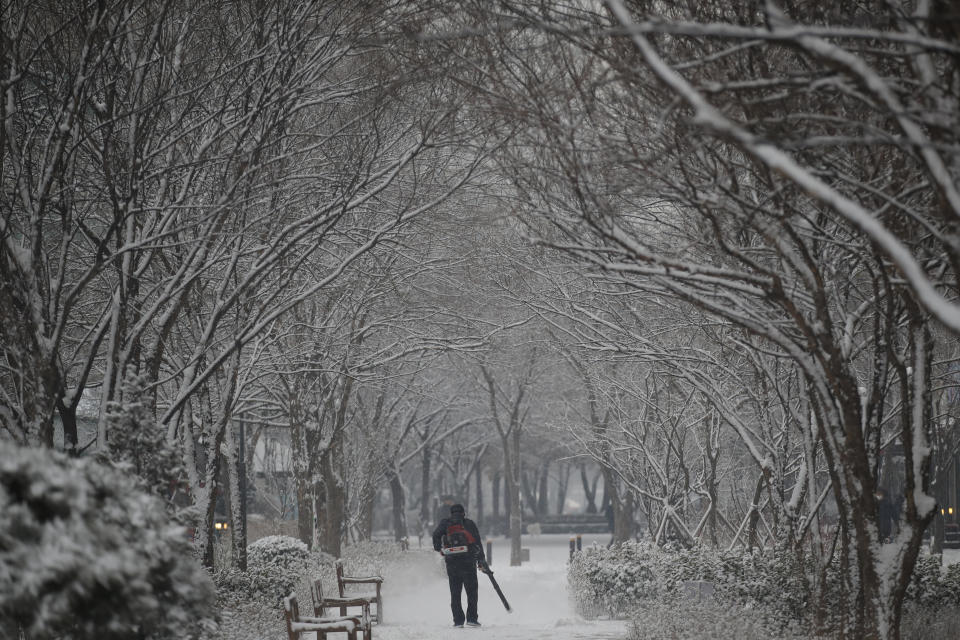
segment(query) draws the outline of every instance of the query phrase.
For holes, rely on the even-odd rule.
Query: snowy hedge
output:
[[[91,460],[73,459],[49,450],[27,449],[5,442],[0,447],[0,622],[0,635],[19,636],[18,626],[29,638],[63,637],[72,639],[191,638],[213,625],[214,590],[206,573],[197,562],[182,527],[172,526],[160,500],[141,491],[127,475]]]
[[[343,548],[341,557],[348,575],[365,576],[375,575],[384,576],[388,572],[401,572],[407,567],[417,566],[422,558],[417,554],[403,551],[399,542],[376,540],[367,540],[351,543]]]
[[[768,551],[746,554],[742,550],[728,551],[703,548],[686,549],[662,548],[646,543],[627,543],[608,549],[591,549],[575,555],[568,568],[570,593],[577,611],[582,615],[633,616],[635,620],[649,620],[663,603],[667,603],[665,611],[719,605],[718,611],[750,612],[749,620],[740,620],[744,629],[755,629],[760,636],[772,630],[785,637],[790,637],[789,629],[802,627],[809,609],[811,567],[801,566],[794,554],[786,551]],[[938,556],[920,556],[907,594],[907,605],[935,611],[960,607],[960,565],[953,565],[942,571]],[[706,604],[690,603],[684,591],[695,581],[709,582],[713,590]],[[839,577],[836,572],[828,573],[828,584],[836,583]],[[754,637],[744,630],[744,637]]]
[[[335,558],[323,552],[311,550],[299,539],[289,536],[275,535],[261,538],[247,546],[247,572],[242,572],[231,567],[217,571],[214,577],[221,604],[230,608],[246,603],[254,603],[273,611],[283,597],[294,591],[303,599],[308,598],[310,581],[320,578],[326,588],[335,589],[334,570]],[[364,541],[343,547],[342,559],[350,575],[383,575],[387,567],[394,567],[411,554],[401,554],[399,544],[390,542]]]
[[[943,571],[939,556],[931,555],[921,555],[917,560],[912,578],[907,590],[906,599],[908,605],[915,605],[934,610],[953,607],[960,607],[960,564],[952,564]]]
[[[711,583],[713,590],[711,599],[722,602],[735,602],[746,607],[765,611],[767,615],[786,624],[791,620],[799,619],[806,607],[807,590],[804,573],[790,554],[747,554],[701,548],[687,549],[665,549],[645,543],[627,543],[608,549],[596,549],[575,555],[568,568],[570,592],[577,610],[581,615],[592,616],[598,615],[625,616],[637,611],[644,602],[651,600],[667,601],[683,596],[686,583],[702,581]]]
[[[257,540],[247,546],[247,572],[230,567],[219,571],[214,575],[218,593],[222,603],[236,603],[250,601],[268,605],[276,604],[292,591],[296,590],[298,583],[316,569],[321,559],[312,557],[307,545],[294,537],[274,535]]]
[[[300,566],[309,559],[310,552],[306,544],[296,538],[280,535],[272,535],[257,540],[248,545],[247,550],[248,563],[258,566],[269,566],[288,571],[299,571]]]

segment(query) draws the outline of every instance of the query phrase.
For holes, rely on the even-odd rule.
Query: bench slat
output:
[[[378,576],[364,577],[347,577],[345,576],[341,578],[341,582],[346,583],[383,583],[383,578]]]
[[[291,627],[295,632],[312,631],[342,631],[351,632],[356,630],[357,626],[355,622],[351,621],[337,621],[339,622],[319,623],[291,622]]]

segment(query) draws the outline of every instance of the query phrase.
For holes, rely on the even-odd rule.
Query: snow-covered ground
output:
[[[424,554],[424,561],[418,571],[410,574],[403,584],[395,577],[385,584],[384,595],[386,624],[374,628],[374,637],[380,640],[447,640],[479,635],[488,640],[602,640],[623,638],[626,633],[626,623],[622,621],[592,621],[579,618],[571,610],[567,593],[566,566],[569,536],[563,535],[524,536],[523,545],[531,549],[531,561],[520,567],[508,567],[509,541],[501,537],[493,538],[493,566],[495,576],[514,611],[511,615],[505,611],[488,578],[480,573],[479,618],[483,626],[479,629],[453,629],[447,581],[439,554]],[[608,537],[598,536],[598,542],[605,544]],[[583,543],[593,542],[592,536]]]

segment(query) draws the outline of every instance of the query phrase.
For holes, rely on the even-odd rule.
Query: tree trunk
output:
[[[513,430],[513,451],[512,470],[507,475],[509,481],[511,501],[510,524],[511,554],[510,566],[521,566],[522,505],[520,499],[520,486],[519,482],[521,470],[520,463],[520,428],[515,426]]]
[[[762,495],[762,491],[764,484],[764,474],[762,470],[757,480],[757,482],[750,507],[747,541],[748,539],[748,550],[752,550],[760,547],[757,535],[757,526],[760,516],[760,502]]]
[[[194,535],[198,553],[204,566],[209,569],[214,569],[214,550],[215,536],[214,523],[217,498],[221,475],[223,457],[220,452],[226,433],[226,426],[219,422],[215,428],[207,427],[200,432],[206,436],[203,459],[198,462],[192,451],[186,456],[188,463],[194,467],[194,472],[190,487],[199,485],[199,490],[192,494],[194,505],[204,515]],[[212,421],[209,410],[205,408],[204,415],[200,420],[201,424],[211,425]],[[195,473],[198,466],[202,468],[202,474]],[[187,433],[186,438],[192,440],[193,434]],[[215,433],[205,433],[211,430]]]
[[[201,492],[200,497],[205,500],[204,509],[204,517],[195,535],[200,544],[200,554],[203,566],[211,570],[215,569],[214,547],[215,543],[215,531],[214,526],[217,484],[215,480],[207,486],[207,492]]]
[[[476,491],[476,505],[474,515],[474,519],[479,529],[482,529],[484,517],[483,518],[484,504],[483,500],[482,479],[483,475],[480,467],[478,464],[476,471],[475,489]]]
[[[330,447],[322,457],[320,466],[323,482],[322,493],[323,503],[318,512],[318,518],[320,529],[320,542],[321,550],[335,557],[339,557],[341,553],[341,547],[346,508],[346,498],[344,489],[338,480],[334,465],[334,447]]]
[[[294,480],[298,511],[297,518],[297,524],[298,538],[310,548],[313,548],[314,530],[314,516],[315,498],[313,488],[307,477],[295,473]]]
[[[549,493],[548,495],[550,461],[546,461],[542,466],[540,472],[538,492],[537,498],[538,498],[537,512],[542,516],[547,514],[549,506]]]
[[[361,511],[357,530],[358,540],[370,540],[372,536],[375,500],[375,492],[372,488],[367,496],[366,494],[360,504]]]
[[[596,498],[596,488],[597,490],[596,479],[592,484],[588,476],[586,468],[586,464],[580,464],[580,476],[584,491],[585,497],[587,501],[586,513],[591,514],[597,513]]]
[[[422,522],[429,527],[438,524],[433,522],[433,515],[431,512],[431,503],[430,499],[431,491],[431,452],[429,446],[424,446],[422,454],[421,477],[421,498],[420,515]]]
[[[247,565],[247,545],[243,522],[242,481],[240,472],[242,464],[239,455],[238,446],[234,439],[232,429],[228,429],[226,437],[226,467],[228,482],[228,503],[230,507],[231,537],[231,552],[236,567],[242,571],[246,571]]]
[[[492,498],[492,510],[494,519],[499,519],[500,515],[500,488],[501,474],[498,472],[494,472],[492,479],[492,490],[491,494]]]
[[[719,540],[717,532],[718,516],[717,508],[718,502],[718,493],[717,468],[719,457],[719,451],[714,450],[708,455],[709,469],[709,473],[706,484],[709,502],[708,508],[709,510],[706,523],[712,547],[716,549],[719,545]]]
[[[616,491],[612,484],[612,474],[606,469],[604,469],[603,477],[604,483],[599,513],[606,513],[607,509],[615,499]]]
[[[405,489],[399,474],[395,470],[391,470],[388,475],[388,479],[391,492],[395,541],[399,541],[408,536],[405,509]]]
[[[564,511],[569,478],[570,469],[569,465],[565,463],[561,463],[558,477],[556,509],[556,514],[562,515]]]
[[[538,507],[539,501],[537,496],[531,488],[530,485],[530,478],[528,473],[523,473],[521,480],[521,488],[532,517],[535,521],[539,516]]]
[[[719,541],[717,533],[717,494],[716,487],[712,481],[707,486],[709,503],[708,507],[709,511],[706,524],[710,541],[713,548],[719,547]]]
[[[503,482],[503,502],[504,522],[503,533],[509,537],[509,525],[512,514],[512,503],[513,505],[511,484],[509,478],[511,471],[507,471],[504,475]]]
[[[621,543],[630,541],[634,532],[633,514],[634,506],[634,497],[631,492],[627,492],[623,498],[611,497],[614,514],[614,529],[612,538],[614,543]]]
[[[63,431],[63,443],[65,452],[71,455],[77,455],[78,439],[78,432],[76,410],[76,406],[69,406],[63,403],[61,398],[58,402],[58,412],[61,419]]]

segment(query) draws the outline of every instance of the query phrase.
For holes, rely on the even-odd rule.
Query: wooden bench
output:
[[[360,617],[348,616],[324,617],[306,617],[300,616],[296,595],[292,594],[284,599],[285,618],[289,640],[301,640],[304,633],[316,633],[316,640],[326,640],[329,633],[346,633],[349,640],[357,640],[357,631],[361,629],[362,623]],[[364,640],[371,640],[367,632]],[[369,631],[369,622],[367,627]]]
[[[361,577],[349,576],[345,576],[342,561],[337,561],[336,566],[336,573],[340,598],[345,598],[357,600],[364,600],[371,604],[376,604],[376,621],[379,625],[383,623],[383,609],[381,589],[383,578],[378,576]],[[371,584],[375,585],[375,593],[360,593],[356,594],[352,593],[348,596],[345,591],[346,585],[357,585],[360,584]],[[345,605],[340,608],[341,615],[346,615],[347,606],[352,605]]]
[[[363,598],[351,598],[325,597],[321,580],[317,579],[311,584],[311,597],[313,602],[314,616],[321,618],[326,617],[326,609],[340,608],[342,618],[347,607],[361,606],[360,625],[359,630],[363,632],[363,640],[372,640],[370,608],[370,601]]]

